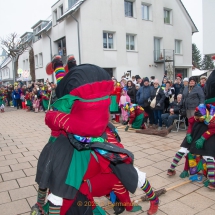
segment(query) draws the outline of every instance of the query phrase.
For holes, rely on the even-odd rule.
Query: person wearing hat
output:
[[[176,75],[176,79],[174,85],[173,86],[175,90],[175,101],[177,99],[177,95],[181,93],[181,90],[183,86],[182,81],[182,76],[180,73]]]
[[[141,188],[146,194],[150,202],[149,215],[157,214],[159,201],[144,173],[133,166],[134,157],[132,153],[125,149],[121,142],[115,127],[109,121],[109,116],[110,94],[113,90],[114,86],[110,76],[105,70],[95,65],[86,64],[77,66],[65,74],[62,62],[55,63],[55,58],[52,63],[55,72],[61,80],[57,78],[58,82],[56,93],[58,99],[51,107],[55,110],[47,112],[45,119],[45,123],[51,130],[51,138],[42,151],[39,158],[37,168],[36,181],[39,186],[37,203],[32,208],[31,214],[41,214],[72,215],[79,215],[105,214],[102,208],[96,205],[93,198],[113,194],[118,200],[118,205],[123,205],[126,210],[132,212],[140,211],[141,207],[137,205],[133,205],[129,196],[129,192],[134,193],[137,187]],[[46,198],[47,188],[49,192],[47,199],[46,212],[43,206]],[[78,202],[84,203],[81,205],[76,203]],[[86,206],[85,202],[89,202]]]
[[[164,104],[165,96],[163,89],[160,87],[159,82],[156,78],[154,81],[154,87],[151,88],[151,94],[150,99],[152,102],[154,98],[156,100],[155,107],[152,108],[154,116],[154,121],[153,128],[158,128],[158,130],[161,130],[162,128],[162,120],[161,116],[163,112],[164,108]]]
[[[199,84],[203,91],[206,96],[206,94],[205,86],[207,79],[207,77],[205,76],[201,76],[200,79],[200,84]]]
[[[152,126],[154,123],[154,117],[152,109],[150,107],[150,103],[151,91],[152,87],[149,84],[149,80],[147,77],[143,79],[143,86],[141,86],[136,95],[136,100],[137,104],[141,106],[149,116],[149,124]]]
[[[194,116],[195,109],[199,104],[203,104],[205,100],[205,96],[200,86],[196,83],[196,79],[194,77],[190,77],[189,80],[189,84],[188,86],[184,88],[183,93],[183,103],[184,107],[186,110],[186,114],[188,119],[193,116]]]

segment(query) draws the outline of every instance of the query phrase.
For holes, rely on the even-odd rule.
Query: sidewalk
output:
[[[12,111],[7,108],[5,113],[0,113],[0,215],[29,215],[30,207],[36,203],[37,186],[35,182],[35,178],[37,161],[41,151],[49,138],[50,131],[44,123],[44,113],[35,113],[31,112],[27,113],[23,110],[16,110]],[[177,168],[177,173],[175,177],[170,178],[165,174],[172,160],[182,141],[185,136],[185,132],[173,133],[169,134],[166,138],[151,136],[129,132],[120,131],[120,135],[123,143],[127,149],[133,152],[135,156],[135,160],[134,164],[141,170],[147,173],[147,176],[154,189],[167,188],[176,185],[189,179],[180,180],[179,175],[183,168],[184,158]],[[160,197],[161,203],[158,215],[168,214],[169,215],[215,215],[215,193],[204,187],[203,184],[195,183],[191,183],[170,191]],[[123,212],[123,215],[132,214],[132,215],[141,214],[145,214],[149,206],[149,202],[140,202],[143,211],[134,213]],[[135,195],[131,194],[132,199],[137,200],[143,195],[142,191],[138,189]],[[106,200],[100,197],[97,202],[103,204]],[[113,210],[107,210],[107,214],[113,214]]]

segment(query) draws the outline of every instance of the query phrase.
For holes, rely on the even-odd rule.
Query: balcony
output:
[[[158,50],[154,50],[154,62],[157,63],[172,62],[174,61],[174,50],[165,49],[162,49]]]

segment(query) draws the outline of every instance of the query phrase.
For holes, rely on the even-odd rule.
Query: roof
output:
[[[192,33],[194,33],[199,32],[195,24],[187,10],[181,0],[179,0],[180,5],[181,4],[183,11],[184,9],[185,14],[187,17],[192,27]]]
[[[75,13],[86,0],[79,0],[68,10],[57,20],[58,22],[64,19],[71,14]]]
[[[26,35],[30,33],[31,34],[34,32],[26,32],[21,36],[19,37],[22,38]]]
[[[33,29],[41,23],[44,22],[49,22],[46,20],[39,20],[36,24],[31,27],[31,29]]]
[[[47,23],[48,24],[44,26],[39,32],[34,35],[37,36],[41,34],[45,31],[46,31],[47,33],[48,29],[49,31],[52,26],[52,21],[50,21]]]
[[[196,68],[193,70],[192,71],[192,76],[201,76],[201,75],[206,73],[210,70],[200,70]]]
[[[6,66],[7,64],[11,62],[11,58],[9,57],[5,58],[5,59],[0,66],[0,68],[2,68]]]
[[[0,56],[7,56],[7,52],[3,49],[2,50],[2,54]]]
[[[51,7],[51,8],[57,4],[57,3],[61,1],[59,0],[58,1],[54,3]]]

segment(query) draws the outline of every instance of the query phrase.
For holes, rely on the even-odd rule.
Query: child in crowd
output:
[[[23,90],[21,93],[20,99],[22,103],[22,108],[23,110],[27,108],[25,102],[25,96]]]
[[[29,112],[31,110],[32,106],[32,97],[31,92],[30,94],[28,90],[26,90],[25,101],[26,99],[27,112]]]
[[[35,95],[33,100],[33,104],[34,112],[37,113],[38,113],[40,104],[40,100],[38,99],[37,95]]]
[[[124,110],[124,104],[126,103],[130,103],[130,101],[131,103],[130,98],[127,94],[127,92],[125,88],[124,87],[121,91],[121,95],[119,103],[119,105],[121,109],[122,124],[125,125],[128,123],[128,115],[127,111]]]

